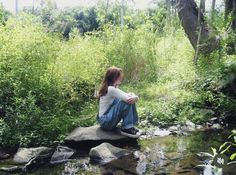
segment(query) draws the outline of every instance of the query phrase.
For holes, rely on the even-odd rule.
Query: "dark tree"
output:
[[[178,14],[181,21],[182,26],[189,39],[191,44],[195,50],[196,52],[197,50],[202,54],[206,54],[210,53],[215,50],[218,46],[219,45],[219,41],[216,36],[212,32],[210,27],[209,27],[204,19],[204,16],[197,6],[197,5],[194,0],[177,0],[177,4]]]
[[[5,9],[4,8],[1,4],[0,2],[0,24],[6,25],[5,24],[5,23],[8,19],[10,15],[11,17],[11,13]]]
[[[228,31],[227,29],[228,37],[226,44],[226,53],[230,55],[235,54],[236,50],[235,45],[236,45],[235,41],[236,37],[235,34],[236,36],[236,0],[225,0],[225,23],[228,24],[229,22]]]
[[[214,16],[215,10],[216,0],[212,0],[211,13],[211,20],[214,20]]]
[[[95,8],[92,8],[88,10],[87,21],[88,21],[87,23],[89,24],[88,31],[90,31],[97,30],[99,26],[98,20],[97,18],[97,14]]]
[[[230,21],[230,25],[231,23],[230,27],[234,30],[236,29],[236,0],[225,0],[225,19],[227,23],[228,21],[228,20],[231,16],[232,21]]]

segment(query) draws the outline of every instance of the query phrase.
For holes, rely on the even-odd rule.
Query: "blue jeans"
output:
[[[131,128],[136,124],[138,123],[138,116],[135,104],[129,104],[123,101],[116,98],[115,98],[113,102],[109,107],[105,113],[101,116],[99,117],[97,113],[97,120],[101,127],[105,130],[112,130],[117,127],[116,126],[121,120],[122,118],[122,128],[127,129]]]

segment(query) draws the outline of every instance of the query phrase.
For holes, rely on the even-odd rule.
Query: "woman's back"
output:
[[[99,102],[99,116],[102,116],[112,103],[115,98],[118,98],[120,100],[127,101],[129,97],[129,96],[130,95],[125,92],[121,90],[120,89],[113,86],[108,86],[107,94],[105,95],[100,97]]]

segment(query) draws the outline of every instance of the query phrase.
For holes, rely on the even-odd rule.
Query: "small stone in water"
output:
[[[156,130],[155,132],[154,130],[154,135],[157,136],[166,136],[171,134],[171,132],[167,130]]]

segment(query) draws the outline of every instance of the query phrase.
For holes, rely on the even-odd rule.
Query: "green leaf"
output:
[[[233,162],[230,162],[226,165],[229,165],[236,164],[236,161],[231,161]]]
[[[229,148],[233,145],[229,145],[227,148],[222,151],[221,150],[221,154],[224,154],[227,150],[228,152]]]
[[[219,151],[220,151],[230,142],[226,142],[220,146]]]
[[[211,148],[213,152],[214,157],[217,153],[217,150],[215,148],[211,147]]]
[[[234,160],[236,157],[236,153],[234,153],[230,156],[230,160]]]

